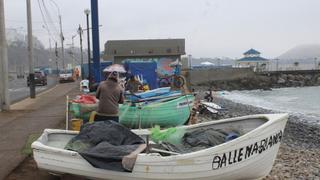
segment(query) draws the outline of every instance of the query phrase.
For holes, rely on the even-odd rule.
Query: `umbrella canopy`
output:
[[[114,72],[125,73],[126,71],[123,65],[118,64],[115,64],[111,65],[107,67],[102,71],[104,72]]]

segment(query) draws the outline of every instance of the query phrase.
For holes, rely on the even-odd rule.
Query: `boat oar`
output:
[[[174,155],[180,155],[180,153],[172,152],[173,151],[168,151],[160,149],[154,148],[150,148],[150,151],[158,152],[163,153]]]

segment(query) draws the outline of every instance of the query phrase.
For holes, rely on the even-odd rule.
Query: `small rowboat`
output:
[[[222,110],[223,108],[220,106],[212,102],[206,102],[202,100],[200,103],[205,106],[208,107],[218,110]]]
[[[169,96],[180,95],[181,95],[181,91],[177,90],[176,91],[172,91],[170,87],[162,87],[164,88],[159,88],[151,90],[144,92],[133,94],[127,94],[125,98],[132,102],[138,102],[145,99],[157,97],[158,98],[164,98]]]
[[[130,128],[147,128],[155,126],[153,125],[158,125],[161,127],[173,127],[185,124],[190,116],[190,112],[192,108],[194,100],[194,95],[181,95],[177,97],[170,97],[158,99],[152,99],[152,102],[147,101],[143,103],[126,103],[120,106],[120,115],[119,117],[120,123]]]
[[[187,126],[178,127],[188,131],[192,131],[204,127],[225,128],[235,128],[244,132],[240,137],[213,147],[189,153],[181,154],[173,153],[163,156],[151,149],[151,153],[139,153],[136,158],[132,172],[122,172],[95,168],[84,159],[76,152],[63,149],[65,146],[78,132],[61,130],[45,130],[41,137],[32,144],[34,158],[39,168],[47,170],[54,173],[63,174],[65,173],[78,175],[86,177],[90,179],[108,179],[131,180],[137,179],[141,180],[178,179],[208,179],[212,180],[217,179],[231,180],[236,179],[255,179],[264,177],[270,172],[278,151],[283,135],[285,126],[288,118],[288,114],[269,114],[265,115],[253,115],[208,122]],[[131,131],[137,134],[143,136],[150,134],[148,130],[143,129]]]

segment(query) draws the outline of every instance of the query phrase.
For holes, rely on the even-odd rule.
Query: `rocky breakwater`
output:
[[[200,86],[204,86],[211,87],[216,90],[250,90],[259,89],[270,90],[271,88],[292,87],[315,86],[320,86],[320,74],[313,74],[315,75],[307,74],[273,74],[257,75],[256,76],[244,78],[241,78],[233,80],[226,80],[212,81],[204,83],[198,84]]]

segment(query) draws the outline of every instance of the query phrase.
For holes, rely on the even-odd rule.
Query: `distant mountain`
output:
[[[320,44],[310,44],[306,45],[300,45],[288,50],[288,51],[278,57],[280,59],[297,60],[310,59],[314,59],[315,57],[320,58]]]

